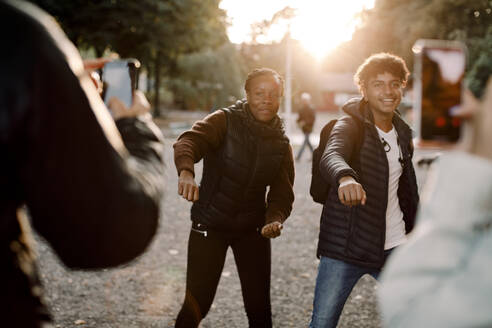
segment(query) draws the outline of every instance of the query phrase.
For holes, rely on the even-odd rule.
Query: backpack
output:
[[[329,193],[330,185],[322,176],[319,167],[320,161],[324,151],[332,130],[334,126],[337,122],[337,119],[333,119],[326,124],[322,129],[320,134],[319,143],[318,147],[314,149],[312,159],[312,172],[310,188],[310,194],[315,202],[319,203],[324,205]],[[354,154],[358,153],[362,144],[363,132],[362,130],[360,134],[359,142],[354,149],[353,153],[351,157],[352,159],[354,156]],[[363,124],[359,123],[359,119],[353,119],[360,124],[358,124],[363,128]]]

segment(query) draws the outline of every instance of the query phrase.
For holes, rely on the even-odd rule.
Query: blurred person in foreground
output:
[[[1,327],[47,327],[52,319],[42,301],[42,290],[36,269],[30,225],[48,242],[64,264],[70,268],[95,269],[119,265],[128,262],[144,251],[155,233],[158,223],[159,207],[163,186],[162,144],[160,134],[149,118],[143,115],[150,109],[148,103],[141,92],[136,92],[134,103],[129,109],[116,99],[112,100],[111,110],[116,124],[97,92],[76,49],[65,36],[51,17],[33,5],[18,1],[1,1],[0,6],[0,38],[5,49],[0,53],[2,68],[0,80],[0,149],[2,156],[0,163],[0,258],[2,262],[0,281],[3,285],[0,299]],[[91,61],[91,69],[102,65],[103,61]],[[25,212],[29,210],[30,224]]]
[[[309,138],[313,128],[316,116],[314,107],[311,101],[311,95],[305,92],[301,94],[301,107],[298,113],[297,123],[301,129],[304,134],[304,141],[296,157],[296,161],[299,161],[306,146],[311,150],[311,153],[313,153],[313,147],[310,142]]]
[[[418,200],[417,182],[412,162],[413,150],[411,129],[402,119],[397,111],[409,73],[403,58],[387,53],[370,55],[359,68],[354,78],[358,85],[363,98],[350,100],[343,106],[344,116],[339,119],[333,128],[320,162],[320,172],[331,185],[327,199],[323,207],[317,253],[320,258],[315,290],[311,328],[336,327],[345,303],[354,286],[363,275],[368,274],[377,279],[387,258],[394,249],[406,241],[406,235],[413,227]]]
[[[278,73],[270,69],[263,68],[250,71],[245,83],[246,100],[236,102],[233,106],[216,111],[193,125],[192,129],[182,134],[174,145],[175,162],[179,177],[178,192],[183,198],[193,202],[191,213],[192,224],[189,238],[185,301],[176,321],[176,327],[196,327],[207,314],[212,303],[220,278],[228,248],[232,248],[241,284],[244,303],[250,327],[272,327],[270,296],[271,250],[270,239],[280,236],[284,222],[290,214],[294,197],[293,189],[294,171],[292,150],[284,131],[283,124],[277,114],[283,93],[283,80]],[[197,186],[194,176],[194,164],[204,158],[201,185]]]
[[[483,100],[481,104],[466,90],[462,109],[455,114],[464,117],[469,117],[467,134],[462,146],[456,150],[447,152],[438,159],[428,177],[422,196],[422,205],[419,210],[417,224],[407,243],[395,252],[389,260],[381,279],[382,283],[379,292],[383,322],[386,327],[492,327],[492,145],[492,79],[490,79]]]

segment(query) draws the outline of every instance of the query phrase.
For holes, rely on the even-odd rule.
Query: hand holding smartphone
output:
[[[132,107],[134,92],[138,86],[138,73],[140,65],[139,61],[135,59],[123,59],[117,60],[106,62],[102,70],[102,77],[103,87],[102,96],[105,103],[108,108],[111,97],[116,97],[128,108]]]
[[[418,40],[412,49],[415,55],[415,81],[414,85],[416,120],[416,128],[418,135],[418,145],[425,146],[446,147],[459,141],[462,134],[462,123],[460,119],[452,115],[461,105],[463,92],[463,82],[466,64],[466,47],[461,43],[456,41],[434,40]]]

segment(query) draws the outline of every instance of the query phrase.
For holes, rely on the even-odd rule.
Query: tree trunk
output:
[[[159,104],[160,100],[159,98],[160,80],[160,58],[161,54],[159,50],[156,55],[154,71],[154,93],[155,91],[154,98],[154,116],[157,117],[161,116],[160,108]]]
[[[147,94],[150,93],[152,85],[152,75],[151,68],[150,64],[147,64],[146,67],[147,78],[146,89],[145,91]]]
[[[95,53],[96,54],[96,58],[101,58],[103,56],[104,50],[104,49],[99,48],[101,47],[94,47]]]

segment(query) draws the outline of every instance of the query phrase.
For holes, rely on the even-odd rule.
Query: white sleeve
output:
[[[492,327],[492,161],[459,152],[453,152],[442,156],[425,188],[416,226],[407,243],[396,250],[391,256],[383,271],[381,279],[382,283],[379,291],[380,301],[385,327]]]

